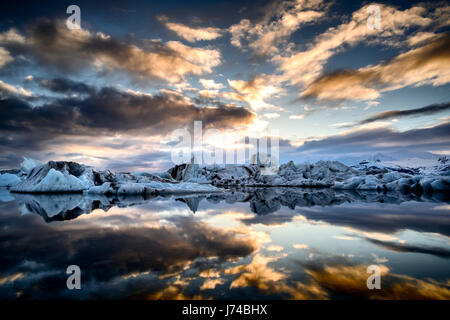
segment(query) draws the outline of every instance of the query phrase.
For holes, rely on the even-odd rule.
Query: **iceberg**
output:
[[[21,171],[27,174],[34,168],[43,164],[40,161],[33,159],[25,157],[24,158],[24,159],[20,166],[21,166]]]
[[[0,178],[4,176],[0,181],[4,181],[4,185],[11,186],[11,192],[26,193],[80,193],[112,195],[133,195],[156,194],[173,194],[206,193],[223,192],[223,190],[209,184],[201,184],[193,182],[176,181],[171,177],[169,173],[156,174],[146,173],[129,173],[125,172],[115,173],[108,170],[98,171],[89,166],[74,162],[62,161],[49,161],[48,163],[39,165],[31,169],[27,176],[23,181],[16,176],[11,174],[2,174]]]
[[[375,191],[336,190],[332,189],[278,188],[232,188],[230,192],[194,194],[175,196],[175,200],[185,203],[191,212],[195,213],[199,208],[200,202],[205,201],[214,204],[218,204],[223,201],[229,204],[238,203],[247,204],[252,212],[258,215],[267,215],[278,211],[283,207],[287,207],[293,210],[297,208],[328,207],[339,206],[345,203],[394,203],[398,204],[411,201],[418,202],[448,202],[449,198],[442,198],[440,194],[429,196],[423,195],[405,194],[394,191],[387,193],[382,193]],[[0,201],[6,202],[16,200],[19,204],[19,209],[22,214],[38,214],[48,223],[55,221],[73,220],[84,214],[89,214],[95,210],[109,211],[109,209],[116,206],[122,208],[144,204],[155,199],[159,201],[166,201],[172,197],[165,195],[111,195],[70,193],[48,194],[32,194],[10,193],[6,190],[0,190]]]
[[[192,164],[184,164],[173,167],[168,171],[176,181],[193,181],[203,183],[208,183],[215,186],[225,188],[242,186],[251,187],[291,187],[314,188],[332,188],[338,190],[369,190],[381,192],[394,191],[417,194],[450,191],[448,178],[450,174],[450,166],[441,165],[430,168],[415,168],[403,167],[395,164],[383,163],[379,160],[370,162],[364,161],[354,166],[347,166],[337,161],[321,161],[314,163],[305,163],[295,164],[293,161],[280,165],[276,174],[264,175],[262,165],[244,165],[208,166],[202,167]]]
[[[31,169],[25,180],[18,183],[11,188],[11,191],[16,192],[41,193],[64,192],[82,192],[86,188],[84,182],[78,178],[86,171],[86,166],[84,166],[74,162],[56,161],[50,161],[46,164],[38,166]]]
[[[336,161],[319,161],[315,163],[304,163],[296,164],[292,161],[279,166],[278,170],[265,175],[263,166],[258,164],[247,165],[201,166],[193,162],[185,164],[177,165],[162,173],[130,172],[113,172],[109,170],[97,170],[92,167],[68,161],[53,161],[35,166],[26,175],[23,170],[31,168],[33,162],[27,159],[21,165],[22,171],[7,170],[0,173],[0,185],[10,187],[12,192],[39,193],[74,192],[109,195],[146,195],[204,193],[225,192],[228,188],[241,187],[290,187],[313,188],[329,188],[337,190],[365,190],[381,192],[396,191],[408,194],[428,194],[450,191],[450,166],[443,164],[434,167],[412,168],[383,163],[378,160],[372,162],[364,161],[354,166],[348,166]]]
[[[8,173],[3,173],[5,174],[0,174],[0,187],[10,187],[15,185],[20,182],[21,182],[21,179],[16,175]]]

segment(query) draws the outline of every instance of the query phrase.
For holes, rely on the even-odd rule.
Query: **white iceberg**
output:
[[[93,194],[137,195],[148,194],[170,194],[219,192],[229,187],[285,187],[328,188],[352,190],[372,190],[380,192],[393,191],[418,194],[430,194],[434,192],[444,192],[450,190],[450,166],[441,165],[431,168],[411,168],[384,164],[379,161],[371,162],[362,162],[356,166],[348,166],[336,161],[319,161],[315,163],[307,163],[295,164],[291,161],[281,165],[276,173],[268,175],[262,174],[262,167],[258,165],[232,165],[220,166],[216,165],[202,167],[194,163],[178,165],[170,169],[166,173],[124,172],[116,173],[108,170],[98,171],[91,167],[73,162],[61,161],[49,161],[48,163],[32,168],[22,182],[20,176],[12,174],[17,171],[6,170],[0,177],[0,185],[10,186],[12,191],[17,192],[43,193],[48,192],[85,192]]]
[[[5,174],[0,174],[0,187],[10,187],[15,185],[20,182],[21,182],[21,179],[16,175],[8,173],[3,173]]]
[[[223,192],[223,190],[210,185],[187,182],[179,182],[174,180],[169,173],[163,174],[137,173],[114,173],[108,170],[100,171],[96,171],[91,167],[73,162],[59,161],[49,161],[48,163],[32,168],[26,178],[22,182],[18,177],[11,174],[5,174],[5,184],[12,185],[11,191],[15,192],[30,193],[54,193],[77,192],[86,192],[90,194],[131,195],[158,194],[208,193],[219,192]]]
[[[53,168],[51,168],[45,175],[41,176],[33,176],[34,179],[26,180],[14,186],[11,190],[18,192],[42,193],[61,192],[82,192],[85,188],[84,184],[77,178],[71,174],[65,173],[58,171]]]
[[[88,193],[93,194],[109,194],[113,193],[113,189],[110,182],[106,182],[101,185],[97,186],[93,186],[88,189]]]
[[[20,166],[21,166],[21,170],[26,174],[27,174],[34,168],[43,164],[39,161],[31,158],[24,157],[24,159]]]

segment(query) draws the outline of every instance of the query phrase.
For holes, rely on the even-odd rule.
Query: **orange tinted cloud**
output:
[[[302,93],[301,97],[313,97],[318,99],[333,100],[347,99],[354,100],[370,100],[379,97],[381,91],[386,91],[398,89],[406,86],[430,84],[436,86],[445,84],[450,82],[450,38],[449,34],[445,34],[437,39],[421,47],[413,49],[405,53],[403,53],[388,61],[377,65],[358,69],[359,70],[348,70],[323,76],[315,81]]]

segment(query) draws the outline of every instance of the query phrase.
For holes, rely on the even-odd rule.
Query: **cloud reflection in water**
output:
[[[11,195],[17,200],[0,203],[0,252],[2,259],[0,274],[0,298],[20,298],[43,299],[51,298],[114,299],[128,298],[143,299],[262,298],[285,299],[331,299],[338,298],[361,299],[450,299],[448,267],[450,220],[447,207],[438,199],[411,199],[392,194],[358,193],[325,190],[234,190],[225,195],[195,196],[180,198],[110,198],[81,195]],[[82,291],[68,291],[65,286],[65,268],[71,264],[80,265],[82,272]],[[376,262],[383,267],[382,290],[368,290],[366,267]],[[353,241],[339,241],[339,237],[350,237]],[[410,267],[410,261],[417,261],[416,268]]]

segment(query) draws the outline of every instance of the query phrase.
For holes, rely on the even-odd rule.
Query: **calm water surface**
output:
[[[19,195],[0,190],[0,299],[7,299],[236,299],[403,299],[426,298],[450,299],[450,201],[445,194],[432,199],[414,198],[397,194],[362,193],[296,189],[232,190],[224,195],[144,198],[140,197],[110,198],[77,194],[61,195]],[[77,264],[81,269],[81,290],[68,290],[66,286],[66,267]],[[369,275],[366,271],[368,265],[379,265],[382,272],[380,290],[368,290],[366,284]]]

